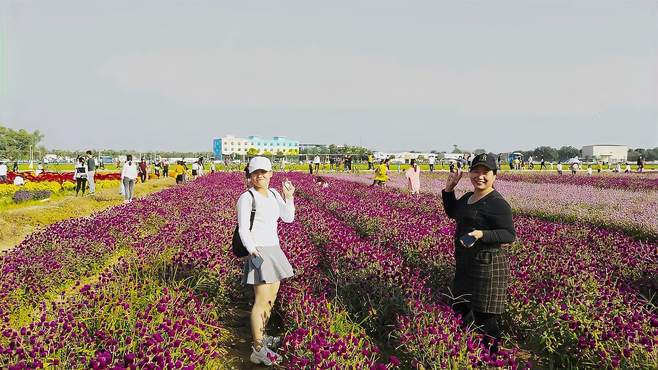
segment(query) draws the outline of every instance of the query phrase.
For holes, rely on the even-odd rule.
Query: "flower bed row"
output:
[[[634,191],[618,189],[605,189],[589,186],[565,184],[533,183],[529,182],[497,180],[494,187],[507,199],[515,212],[557,221],[582,222],[604,227],[618,229],[638,238],[645,239],[658,240],[658,224],[654,221],[658,219],[658,190]],[[445,184],[444,175],[428,175],[421,177],[421,191],[439,195]],[[372,183],[371,176],[350,174],[331,174],[332,177],[367,184]],[[393,175],[387,186],[402,189],[406,189],[406,180],[403,176]],[[463,192],[473,189],[468,179],[463,178],[456,189]]]
[[[56,182],[61,184],[65,182],[74,182],[73,176],[73,172],[47,172],[45,171],[36,176],[33,172],[8,172],[7,177],[7,181],[12,184],[16,176],[21,176],[25,181],[38,182]],[[106,173],[100,172],[96,172],[93,178],[97,181],[110,180],[119,180],[122,174],[115,172]]]

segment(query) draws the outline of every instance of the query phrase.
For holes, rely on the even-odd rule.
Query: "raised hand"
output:
[[[295,191],[295,188],[291,182],[287,179],[286,178],[282,185],[284,196],[286,200],[291,199],[292,199]]]
[[[456,172],[451,172],[446,180],[445,191],[450,192],[452,192],[459,182],[463,175],[463,172],[458,168]]]

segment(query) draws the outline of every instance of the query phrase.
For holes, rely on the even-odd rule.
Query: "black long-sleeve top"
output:
[[[477,230],[481,230],[483,234],[482,238],[478,240],[474,246],[476,248],[491,248],[500,247],[500,244],[509,243],[513,242],[516,237],[512,216],[512,211],[510,206],[500,193],[494,190],[475,203],[468,205],[468,199],[474,192],[469,192],[465,194],[457,201],[454,191],[450,192],[442,191],[442,199],[446,214],[451,218],[456,220],[457,227],[455,234],[455,246],[460,248],[459,238],[472,231]]]

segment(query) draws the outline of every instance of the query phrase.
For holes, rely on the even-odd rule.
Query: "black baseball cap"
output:
[[[476,156],[472,160],[470,168],[472,169],[479,165],[483,166],[491,170],[497,170],[496,156],[492,153],[486,154],[488,153],[484,153]]]

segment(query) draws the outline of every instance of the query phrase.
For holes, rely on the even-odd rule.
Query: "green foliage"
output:
[[[15,159],[27,158],[29,156],[30,148],[36,151],[37,150],[37,146],[44,136],[37,130],[31,133],[23,129],[15,130],[1,126],[0,127],[0,158]]]

